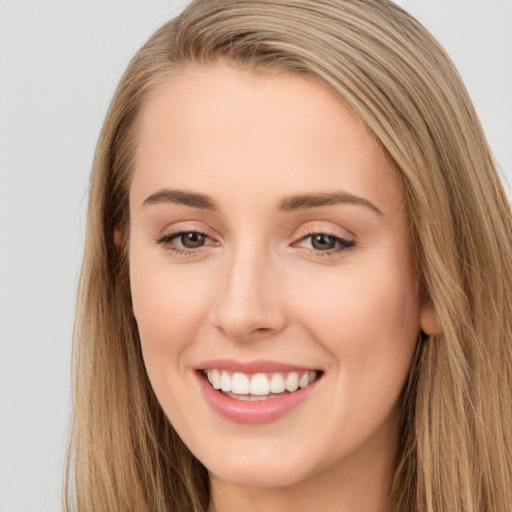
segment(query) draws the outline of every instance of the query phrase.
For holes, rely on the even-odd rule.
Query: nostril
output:
[[[236,341],[243,342],[252,341],[274,335],[275,334],[281,331],[284,325],[278,325],[276,322],[275,326],[263,327],[251,325],[250,321],[245,321],[241,318],[236,321],[231,321],[217,322],[215,328],[230,338]]]
[[[253,332],[258,333],[266,333],[272,331],[272,329],[265,327],[254,328]]]

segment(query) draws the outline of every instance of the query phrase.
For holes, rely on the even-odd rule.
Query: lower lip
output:
[[[290,412],[304,402],[315,388],[320,379],[317,379],[306,387],[280,397],[256,401],[246,401],[234,399],[227,396],[212,387],[201,372],[196,372],[199,383],[206,400],[215,412],[221,416],[233,422],[247,424],[259,424],[274,421]]]

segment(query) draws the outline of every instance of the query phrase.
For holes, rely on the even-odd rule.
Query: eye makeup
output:
[[[155,241],[167,250],[179,256],[188,256],[197,255],[209,246],[217,246],[218,243],[203,232],[195,230],[181,230],[165,234]],[[302,248],[307,251],[308,255],[316,257],[332,257],[338,255],[355,247],[355,241],[346,239],[326,232],[316,231],[303,236],[299,241],[292,244],[292,247]]]

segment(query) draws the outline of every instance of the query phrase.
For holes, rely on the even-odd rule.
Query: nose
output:
[[[283,278],[277,264],[271,262],[272,258],[261,251],[242,250],[232,255],[231,260],[226,262],[225,268],[220,277],[221,281],[213,310],[213,324],[227,336],[236,341],[249,341],[268,337],[281,331],[285,328],[287,321],[283,297]]]

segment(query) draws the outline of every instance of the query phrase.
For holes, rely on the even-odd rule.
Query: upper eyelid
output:
[[[339,239],[351,242],[355,242],[356,236],[348,229],[337,224],[327,221],[311,221],[302,225],[291,234],[290,239],[291,245],[295,244],[304,239],[312,235],[319,234],[324,234]],[[226,239],[223,236],[204,222],[194,220],[188,221],[184,220],[176,223],[175,225],[168,225],[157,234],[155,238],[159,240],[165,237],[169,237],[176,236],[183,233],[197,232],[212,240],[219,242]]]
[[[168,236],[176,236],[181,234],[192,233],[199,233],[206,236],[210,237],[210,235],[206,232],[207,230],[198,229],[196,228],[191,229],[183,228],[179,228],[181,229],[164,230],[159,236],[163,237]]]
[[[167,226],[159,231],[156,237],[159,238],[176,234],[185,233],[195,232],[200,233],[211,238],[215,238],[215,236],[212,232],[213,230],[207,226],[204,222],[192,221],[185,221],[183,222],[179,222],[174,225]]]
[[[335,229],[333,228],[307,226],[301,233],[299,230],[298,240],[301,240],[309,236],[317,234],[323,234],[344,240],[350,241],[354,241],[355,235],[346,229],[342,228]],[[340,229],[344,231],[344,233],[339,233]]]

